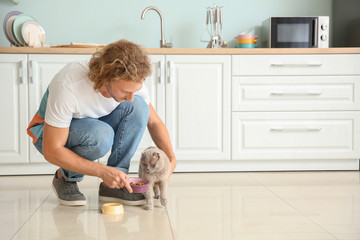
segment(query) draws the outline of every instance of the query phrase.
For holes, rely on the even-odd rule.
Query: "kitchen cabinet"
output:
[[[360,99],[360,55],[330,55],[242,55],[232,57],[232,160],[249,161],[276,161],[280,160],[284,163],[295,162],[289,170],[298,169],[308,169],[309,160],[318,163],[316,169],[328,169],[337,159],[341,169],[358,168],[358,160],[360,156],[360,107],[359,103]]]
[[[195,171],[247,171],[312,170],[359,170],[360,145],[360,54],[275,54],[253,55],[248,53],[239,55],[165,54],[155,53],[150,55],[153,73],[145,82],[151,97],[151,102],[168,129],[174,151],[178,161],[176,171],[188,172]],[[26,133],[26,127],[37,110],[41,99],[52,77],[68,62],[89,59],[91,54],[27,54],[0,54],[0,73],[3,86],[0,111],[3,129],[0,138],[0,175],[11,174],[31,174],[52,173],[56,167],[46,162],[42,156],[37,152]],[[147,129],[131,164],[130,171],[137,172],[141,151],[154,144]],[[107,155],[99,160],[105,164]]]
[[[166,116],[165,120],[170,134],[175,154],[180,161],[185,160],[230,160],[230,85],[231,73],[230,56],[216,55],[211,56],[191,55],[166,55],[166,62],[167,69],[166,80]]]
[[[0,163],[26,163],[29,161],[28,156],[28,139],[26,133],[27,122],[28,118],[27,114],[28,110],[27,106],[28,100],[27,71],[26,65],[27,63],[27,54],[0,54],[0,67],[2,91],[0,95],[0,103],[1,127],[2,127],[0,139]]]

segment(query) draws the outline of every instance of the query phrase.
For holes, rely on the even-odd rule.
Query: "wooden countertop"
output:
[[[259,55],[272,54],[360,54],[360,47],[358,48],[289,48],[259,48],[251,49],[229,48],[214,49],[202,48],[146,48],[147,53],[153,55],[161,55],[163,54],[172,55],[230,55],[255,54]],[[91,54],[101,49],[102,48],[43,48],[21,47],[0,47],[0,53],[10,53],[14,54],[18,53],[29,54]]]

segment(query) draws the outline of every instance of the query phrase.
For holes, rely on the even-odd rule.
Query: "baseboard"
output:
[[[326,160],[257,160],[231,161],[227,160],[221,161],[178,161],[175,172],[226,172],[259,171],[335,171],[358,170],[360,169],[360,162],[358,159]],[[30,163],[28,164],[1,164],[0,171],[0,175],[26,175],[49,174],[53,174],[58,167],[48,163]],[[139,161],[132,161],[129,172],[135,174],[138,170]]]

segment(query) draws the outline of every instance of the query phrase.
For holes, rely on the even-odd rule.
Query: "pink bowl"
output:
[[[237,36],[236,35],[235,39],[254,39],[258,38],[258,35],[254,34],[241,34]]]
[[[143,193],[147,191],[149,185],[149,181],[143,178],[131,177],[128,181],[133,191],[133,193]],[[139,183],[143,185],[137,185],[135,184],[140,184]]]

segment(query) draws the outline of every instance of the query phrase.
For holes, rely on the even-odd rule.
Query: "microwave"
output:
[[[271,17],[263,22],[262,46],[272,48],[329,48],[329,16],[313,16],[311,17]]]

